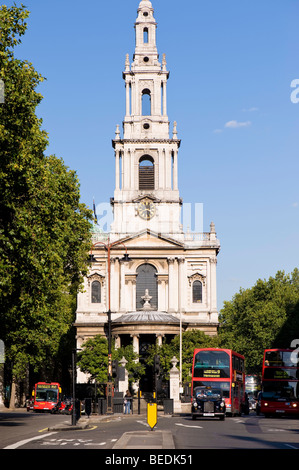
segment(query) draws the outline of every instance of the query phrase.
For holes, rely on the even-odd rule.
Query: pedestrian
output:
[[[124,413],[126,414],[130,414],[131,404],[132,397],[129,390],[127,390],[124,398],[124,402],[125,408]]]

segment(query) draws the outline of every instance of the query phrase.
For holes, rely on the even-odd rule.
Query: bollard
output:
[[[153,430],[157,423],[157,403],[148,403],[147,406],[147,422],[151,428],[151,430]]]

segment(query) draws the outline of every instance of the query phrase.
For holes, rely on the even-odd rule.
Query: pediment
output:
[[[134,203],[138,203],[144,199],[148,199],[156,203],[160,203],[161,201],[161,200],[157,198],[150,193],[145,194],[141,195],[134,199],[133,200]]]
[[[139,247],[156,248],[154,247],[161,248],[183,248],[184,244],[170,237],[161,236],[163,235],[151,231],[147,229],[138,233],[129,236],[120,240],[120,242],[125,244],[127,248],[128,247]]]

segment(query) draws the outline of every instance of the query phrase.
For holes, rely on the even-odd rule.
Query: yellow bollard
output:
[[[155,426],[156,426],[157,422],[157,403],[148,403],[147,406],[147,422],[151,428],[152,431]]]

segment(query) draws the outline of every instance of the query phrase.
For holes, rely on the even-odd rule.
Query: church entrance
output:
[[[144,393],[152,393],[154,389],[154,377],[153,366],[147,364],[148,353],[149,347],[156,344],[156,335],[152,334],[141,334],[139,341],[139,346],[140,362],[145,365],[146,370],[144,376],[141,378],[139,388]]]

